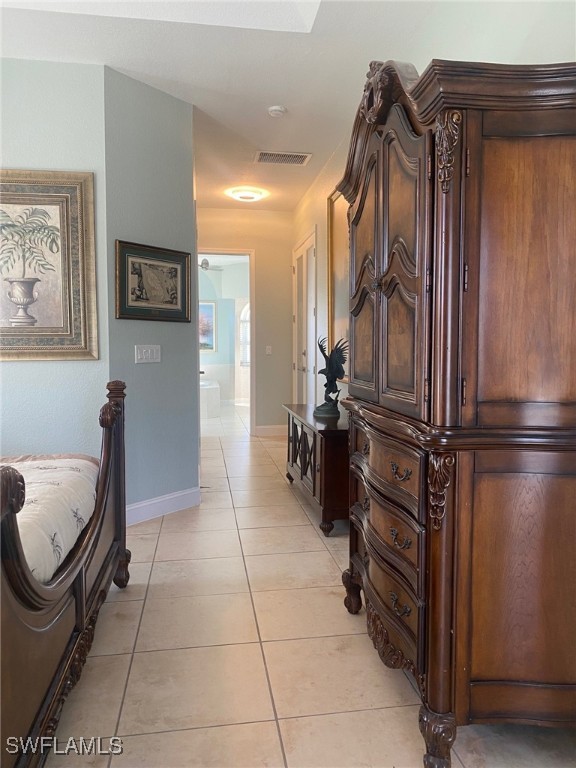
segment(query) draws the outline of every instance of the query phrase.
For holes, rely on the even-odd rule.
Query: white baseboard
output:
[[[168,514],[195,506],[199,506],[201,498],[200,488],[194,488],[176,492],[152,499],[132,504],[127,505],[126,510],[126,522],[127,526],[153,519]]]
[[[287,428],[285,424],[280,425],[255,426],[253,432],[254,436],[259,437],[285,437]]]

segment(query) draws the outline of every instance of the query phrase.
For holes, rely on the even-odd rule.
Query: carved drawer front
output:
[[[352,424],[352,432],[351,449],[353,453],[359,454],[359,456],[368,457],[370,453],[370,441],[366,432],[354,421]]]
[[[381,478],[391,485],[418,499],[420,486],[420,459],[417,454],[412,454],[393,444],[384,442],[379,444],[371,450],[369,458],[369,465]]]
[[[352,503],[352,513],[363,520],[365,526],[369,520],[370,530],[366,532],[373,539],[373,545],[391,565],[400,570],[418,595],[424,594],[425,528],[418,524],[408,512],[386,500],[380,493],[366,483],[362,473],[355,467],[351,471]]]
[[[385,608],[386,614],[389,619],[406,628],[415,646],[418,635],[420,617],[420,607],[416,597],[409,588],[401,583],[399,578],[395,578],[392,571],[380,565],[372,556],[369,563],[369,578],[372,584]]]
[[[354,464],[350,474],[350,498],[351,512],[364,520],[368,517],[370,506],[370,500],[364,478],[361,472]]]
[[[379,494],[370,493],[370,503],[369,518],[371,525],[383,542],[394,561],[411,566],[414,578],[410,580],[417,589],[417,582],[416,577],[423,566],[424,550],[424,528],[415,521],[401,509],[379,497]]]

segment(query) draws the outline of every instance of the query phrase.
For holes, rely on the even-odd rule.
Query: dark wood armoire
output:
[[[350,566],[343,576],[348,611],[358,613],[364,593],[369,633],[385,665],[412,672],[421,693],[420,727],[426,744],[425,767],[447,768],[457,725],[507,722],[576,727],[576,64],[512,66],[434,60],[420,77],[409,64],[372,62],[355,122],[345,174],[338,187],[350,204],[350,384],[346,405],[350,418]]]

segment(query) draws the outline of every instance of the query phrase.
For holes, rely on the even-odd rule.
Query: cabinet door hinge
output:
[[[467,178],[470,174],[470,150],[467,146],[466,151],[466,155],[465,174]]]
[[[468,281],[469,269],[467,264],[464,265],[463,284],[463,291],[466,292],[468,291]]]
[[[462,378],[461,385],[461,402],[462,406],[466,406],[467,396],[467,383],[466,378]]]
[[[296,363],[293,363],[292,366],[292,370],[295,371],[296,369]]]
[[[296,271],[295,266],[292,266],[292,274],[295,275]]]
[[[432,180],[432,155],[428,153],[427,158],[427,172],[428,180]]]
[[[431,268],[427,266],[426,271],[425,290],[428,294],[429,293],[431,289]]]
[[[425,403],[429,402],[429,380],[427,377],[424,381],[424,401]]]

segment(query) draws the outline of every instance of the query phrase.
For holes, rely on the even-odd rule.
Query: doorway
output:
[[[198,293],[200,388],[200,417],[206,426],[213,426],[239,417],[248,427],[250,423],[252,384],[251,345],[252,332],[251,321],[251,281],[250,254],[246,252],[218,252],[205,250],[198,253]]]
[[[314,232],[295,248],[293,252],[293,390],[294,402],[302,404],[314,403],[316,395],[316,238]]]

